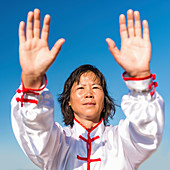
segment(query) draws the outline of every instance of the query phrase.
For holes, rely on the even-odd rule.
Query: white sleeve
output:
[[[124,75],[124,79],[127,86],[130,90],[128,95],[123,96],[121,105],[122,109],[126,116],[125,121],[121,121],[119,125],[119,132],[122,139],[123,146],[125,151],[125,154],[130,162],[132,164],[136,167],[151,155],[157,148],[160,143],[163,131],[164,123],[164,102],[162,98],[155,90],[155,84],[157,87],[157,83],[153,83],[154,76],[147,77],[142,79],[136,79],[125,77],[127,75]]]
[[[52,161],[54,156],[53,154],[58,152],[61,143],[63,137],[63,131],[62,127],[54,122],[54,104],[52,96],[48,89],[44,89],[40,91],[33,91],[27,90],[27,93],[23,92],[21,85],[17,94],[13,98],[11,102],[11,111],[12,127],[17,140],[23,150],[28,157],[38,166],[43,169]]]

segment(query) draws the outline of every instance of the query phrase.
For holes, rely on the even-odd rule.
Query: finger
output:
[[[126,24],[126,20],[124,15],[122,13],[119,18],[120,30],[121,41],[122,41],[128,38],[128,36]]]
[[[39,38],[40,36],[40,28],[41,30],[40,21],[40,10],[39,9],[35,9],[34,12],[34,37],[35,37]]]
[[[134,29],[133,16],[133,12],[131,9],[127,11],[127,21],[128,25],[127,23],[128,27],[128,31],[129,37],[134,37]]]
[[[144,20],[143,23],[143,39],[146,40],[150,40],[149,32],[149,28],[147,20]]]
[[[19,25],[19,44],[21,44],[25,42],[25,24],[22,20]]]
[[[140,15],[138,11],[136,11],[134,12],[135,24],[135,35],[139,37],[143,36],[141,34],[141,26]]]
[[[43,28],[42,29],[41,38],[45,40],[46,41],[48,41],[49,32],[50,24],[50,15],[46,15],[44,18]]]
[[[119,63],[119,59],[120,53],[119,49],[117,48],[115,43],[112,39],[108,38],[107,37],[106,41],[108,45],[109,49],[109,50],[117,62]]]
[[[27,20],[26,34],[27,39],[31,39],[33,36],[33,15],[34,15],[32,11],[28,13]]]
[[[65,41],[66,40],[62,38],[58,40],[55,44],[51,50],[51,53],[54,58],[55,59],[59,52],[60,52],[61,48]]]

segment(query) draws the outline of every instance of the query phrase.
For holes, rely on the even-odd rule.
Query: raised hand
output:
[[[19,27],[19,53],[20,63],[22,70],[22,79],[25,87],[28,88],[39,88],[41,85],[43,77],[45,73],[55,60],[62,46],[65,41],[64,39],[59,39],[55,44],[51,50],[49,50],[48,41],[50,22],[50,16],[46,15],[44,19],[42,31],[41,32],[40,19],[40,11],[37,9],[35,9],[34,12],[29,12],[27,17],[26,36],[25,33],[25,23],[21,20]],[[33,23],[34,20],[34,25]]]
[[[116,61],[130,76],[138,78],[141,77],[149,76],[151,74],[150,71],[150,67],[149,67],[151,56],[151,46],[149,34],[148,22],[145,19],[143,22],[143,36],[142,33],[140,15],[138,11],[133,12],[132,10],[128,10],[127,13],[127,27],[126,25],[126,21],[125,17],[122,13],[119,18],[120,27],[121,45],[121,49],[119,50],[116,46],[114,41],[109,38],[106,39],[107,42],[111,53],[114,57]]]

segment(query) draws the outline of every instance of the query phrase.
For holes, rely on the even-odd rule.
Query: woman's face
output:
[[[94,122],[98,122],[100,118],[100,116],[104,106],[104,94],[102,86],[100,85],[100,81],[98,77],[92,72],[86,72],[81,75],[79,83],[77,82],[74,83],[71,89],[70,99],[69,104],[74,112],[74,116],[79,120],[89,120]]]

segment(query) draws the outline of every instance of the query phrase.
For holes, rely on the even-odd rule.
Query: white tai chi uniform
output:
[[[161,140],[164,123],[164,103],[161,97],[155,90],[155,83],[153,83],[153,75],[140,79],[127,78],[124,74],[124,79],[127,86],[130,90],[128,95],[123,96],[121,106],[126,116],[126,120],[120,120],[120,123],[116,126],[105,126],[103,120],[90,130],[86,129],[78,120],[74,119],[74,124],[72,128],[70,126],[62,128],[59,124],[54,122],[54,102],[52,96],[47,88],[43,88],[36,91],[29,89],[25,89],[22,84],[11,102],[12,110],[12,127],[18,142],[25,153],[37,166],[44,170],[136,170],[140,164],[152,154],[157,148]]]

